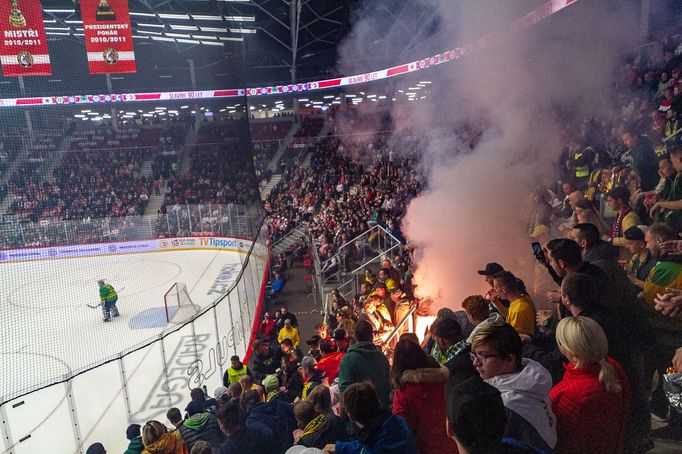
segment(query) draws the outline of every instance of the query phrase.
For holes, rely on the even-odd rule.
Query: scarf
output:
[[[320,414],[308,423],[303,430],[300,436],[296,440],[296,444],[302,438],[307,435],[311,434],[319,430],[327,424],[327,419],[324,414]]]
[[[266,397],[266,402],[269,402],[274,399],[278,397],[280,394],[279,390],[274,390],[270,392],[269,392]]]
[[[625,216],[627,216],[633,210],[628,207],[621,213],[619,213],[609,232],[609,238],[618,238],[623,236],[622,227],[622,222]]]

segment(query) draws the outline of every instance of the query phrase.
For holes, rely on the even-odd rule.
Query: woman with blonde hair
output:
[[[630,414],[631,398],[628,380],[623,370],[618,362],[607,356],[608,344],[604,331],[595,321],[586,317],[579,316],[563,318],[559,323],[556,330],[556,338],[560,351],[569,360],[562,381],[552,388],[550,392],[552,407],[557,419],[557,453],[569,453],[588,452],[592,454],[603,453],[622,453],[625,430]]]
[[[178,431],[169,432],[167,428],[161,423],[152,419],[146,423],[142,429],[141,433],[142,441],[145,448],[141,454],[188,454],[186,446]]]

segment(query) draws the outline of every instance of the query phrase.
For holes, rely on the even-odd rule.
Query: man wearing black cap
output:
[[[640,289],[644,289],[644,284],[651,270],[656,265],[656,259],[646,247],[645,234],[638,226],[632,226],[624,232],[625,245],[632,256],[625,269],[631,281]]]
[[[321,360],[321,355],[319,345],[321,338],[320,336],[316,334],[306,341],[306,344],[310,347],[307,356],[311,356],[317,361]]]
[[[348,334],[348,332],[344,329],[338,329],[334,331],[332,338],[335,343],[337,351],[345,353],[348,349],[350,344],[350,340]]]
[[[225,437],[220,428],[215,415],[209,412],[204,410],[204,405],[196,401],[192,401],[186,408],[188,416],[178,428],[179,432],[189,451],[197,441],[202,440],[208,443],[217,450],[223,442]]]
[[[132,424],[127,427],[126,433],[126,437],[129,441],[129,444],[124,454],[140,454],[144,450],[144,446],[141,437],[139,424]]]
[[[483,270],[478,270],[478,274],[484,276],[485,280],[489,287],[484,297],[490,302],[490,308],[492,312],[499,312],[499,311],[493,301],[498,304],[501,304],[504,308],[508,308],[510,304],[509,300],[500,299],[495,290],[493,276],[498,273],[504,271],[504,268],[499,264],[495,262],[487,264]]]

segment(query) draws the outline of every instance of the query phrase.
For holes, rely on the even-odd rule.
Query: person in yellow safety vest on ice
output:
[[[595,150],[589,144],[583,148],[579,147],[575,152],[570,162],[573,168],[573,175],[575,186],[582,189],[587,185],[592,169],[592,165],[596,156]]]
[[[103,321],[107,322],[111,321],[111,316],[116,317],[120,315],[116,305],[118,298],[117,293],[114,289],[110,284],[105,284],[104,280],[98,280],[99,287],[99,291],[102,308],[104,317]]]

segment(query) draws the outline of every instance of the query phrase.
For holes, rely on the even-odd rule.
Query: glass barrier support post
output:
[[[0,408],[0,416],[1,420],[0,429],[0,434],[2,435],[3,443],[5,450],[4,452],[9,452],[13,445],[11,432],[10,430],[8,417],[6,412],[5,405],[1,405]]]
[[[80,425],[78,419],[77,410],[75,404],[74,398],[72,393],[71,382],[70,380],[64,382],[66,393],[66,398],[70,416],[73,433],[74,438],[77,446],[82,446],[83,442],[82,435],[80,431]]]
[[[121,389],[123,393],[126,412],[129,420],[132,418],[132,413],[130,405],[129,395],[127,385],[127,381],[125,368],[123,363],[123,359],[122,357],[117,360],[119,367],[121,382]]]

